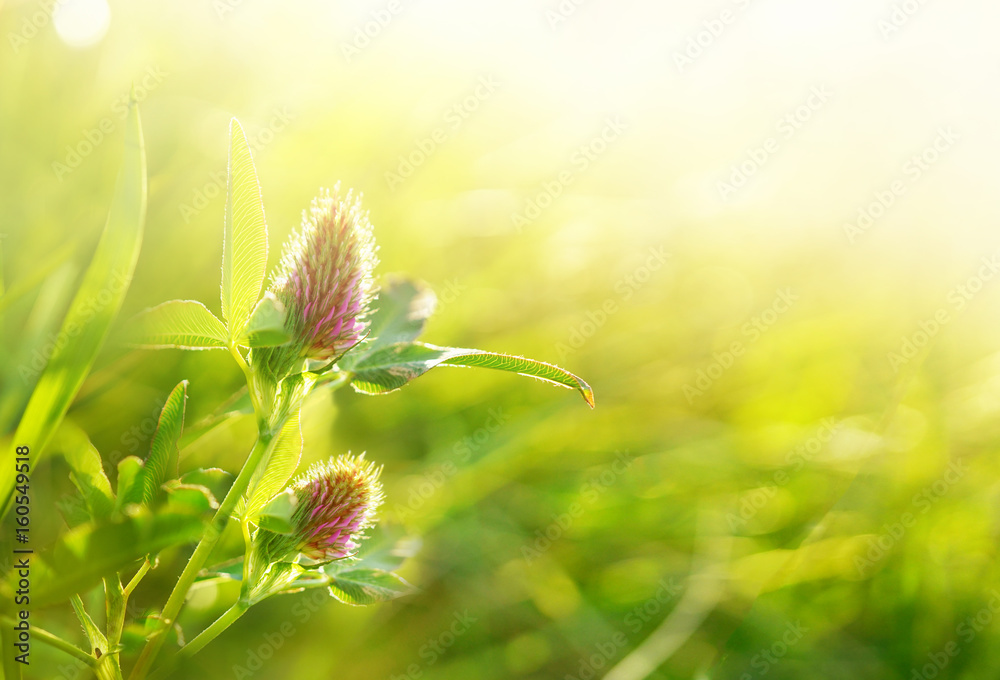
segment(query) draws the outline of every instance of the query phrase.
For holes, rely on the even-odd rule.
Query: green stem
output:
[[[32,625],[30,628],[32,638],[40,641],[52,647],[62,651],[70,655],[90,667],[96,667],[98,663],[94,657],[79,648],[75,645],[47,631],[36,626]],[[3,615],[0,619],[6,627],[15,625],[14,619]]]
[[[166,633],[174,624],[189,590],[221,536],[239,500],[245,492],[258,465],[272,449],[277,440],[276,431],[281,431],[279,426],[270,431],[261,432],[255,445],[238,476],[229,490],[187,564],[161,612],[160,628],[148,641],[130,675],[130,680],[141,680],[147,676],[154,660],[166,638]]]
[[[178,662],[191,657],[211,642],[236,621],[246,612],[249,606],[241,599],[209,626],[182,648],[172,660],[154,673],[149,680],[159,680],[167,675],[168,671]]]
[[[138,585],[151,567],[151,563],[148,556],[147,556],[137,572],[125,587],[124,592],[126,600],[129,598],[134,590]]]
[[[120,574],[116,572],[112,576],[104,578],[106,601],[106,627],[108,647],[106,655],[100,659],[101,667],[107,669],[111,678],[121,678],[120,661],[120,641],[125,619],[127,597],[121,583]]]
[[[251,562],[253,551],[252,538],[250,532],[249,522],[244,519],[242,526],[245,550],[244,549],[243,575],[241,585],[240,600],[244,599],[249,595],[251,572]]]
[[[98,660],[98,664],[95,670],[95,674],[99,680],[124,680],[118,662],[118,653],[112,655],[106,655]]]
[[[247,383],[249,394],[255,413],[259,417],[264,413],[260,401],[253,373],[244,358],[235,344],[231,344],[229,348],[231,354],[239,365]]]

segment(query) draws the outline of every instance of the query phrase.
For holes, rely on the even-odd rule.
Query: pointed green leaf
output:
[[[419,336],[436,306],[436,295],[425,283],[405,278],[392,278],[380,290],[375,305],[376,309],[371,318],[366,338],[336,362],[341,370],[352,371],[353,367],[364,362],[374,354],[391,345],[413,341]],[[323,376],[322,381],[334,379],[337,373],[332,372]]]
[[[356,391],[366,394],[376,395],[394,391],[438,365],[487,368],[511,372],[536,378],[543,381],[574,389],[580,393],[588,404],[593,408],[594,404],[593,392],[589,385],[578,377],[554,365],[521,357],[472,349],[448,348],[419,343],[398,343],[373,352],[351,366],[349,370],[353,373],[352,385]]]
[[[358,359],[381,348],[397,343],[415,340],[420,334],[436,306],[436,295],[425,283],[407,279],[397,278],[391,280],[380,290],[376,303],[376,310],[372,316],[369,329],[368,340],[353,353]]]
[[[110,524],[85,524],[63,535],[52,549],[42,554],[37,562],[33,562],[32,605],[38,607],[68,599],[72,594],[83,592],[98,584],[104,575],[120,570],[150,554],[154,554],[166,548],[195,541],[201,536],[204,525],[200,518],[192,515],[153,514],[144,511],[137,514],[126,516],[121,521]]]
[[[269,459],[261,462],[251,481],[247,493],[241,501],[236,513],[248,520],[253,521],[261,508],[273,498],[285,487],[298,465],[303,444],[298,411],[288,419],[278,437],[278,441]]]
[[[177,480],[170,480],[163,485],[167,500],[162,508],[163,512],[175,514],[190,514],[199,515],[217,509],[219,505],[218,501],[209,489],[201,485],[184,484]]]
[[[80,597],[74,594],[71,600],[72,606],[90,644],[91,651],[96,650],[100,650],[102,654],[108,652],[108,642],[106,638],[84,607]]]
[[[360,568],[375,569],[385,571],[395,571],[408,559],[416,555],[422,544],[420,537],[407,535],[397,528],[387,528],[381,523],[369,531],[370,535],[362,542],[355,559],[333,561],[323,566],[323,571],[328,574],[334,574],[342,571]]]
[[[260,347],[279,346],[285,344],[291,340],[291,335],[285,328],[286,311],[283,305],[271,294],[267,293],[259,302],[252,315],[238,344],[249,347]]]
[[[228,332],[222,322],[218,319],[200,302],[188,300],[172,300],[145,310],[130,321],[128,335],[128,344],[138,348],[149,349],[176,348],[194,350],[216,348],[226,348],[228,344]]]
[[[104,520],[114,512],[115,500],[110,483],[104,471],[101,456],[82,430],[66,422],[60,430],[57,443],[61,447],[64,456],[71,469],[70,478],[80,492],[91,518],[98,520]]]
[[[378,569],[361,569],[343,570],[330,575],[329,593],[338,601],[352,605],[368,605],[391,600],[413,593],[416,589],[396,574]]]
[[[281,534],[291,534],[294,530],[292,519],[296,505],[296,497],[289,489],[278,494],[264,505],[261,509],[257,518],[257,522],[260,527]]]
[[[8,512],[12,499],[15,446],[29,446],[30,465],[33,470],[87,375],[117,315],[130,283],[140,248],[146,211],[146,173],[143,140],[137,107],[133,103],[125,127],[125,152],[107,222],[96,250],[62,325],[56,347],[32,394],[15,435],[0,467],[0,516]]]
[[[235,340],[243,335],[243,331],[257,303],[265,274],[267,258],[267,231],[260,187],[248,142],[240,123],[234,117],[230,126],[229,172],[223,257],[222,304],[223,315],[228,324],[229,337]]]
[[[522,357],[507,354],[465,349],[448,349],[449,356],[442,361],[443,365],[462,367],[476,367],[504,371],[535,378],[544,382],[570,388],[580,393],[590,407],[594,408],[595,404],[593,390],[587,383],[577,376],[555,365]]]
[[[151,451],[144,465],[142,473],[143,502],[147,503],[151,502],[160,486],[168,479],[177,476],[178,444],[183,428],[188,382],[183,380],[172,390],[161,411],[151,444]]]
[[[403,342],[382,348],[368,355],[349,368],[353,375],[352,385],[356,391],[371,395],[387,393],[400,388],[438,365],[447,355],[442,348],[435,348],[424,344]]]
[[[182,475],[179,480],[180,484],[201,487],[208,491],[216,503],[224,498],[235,479],[232,474],[219,468],[199,468],[188,472]]]
[[[143,479],[143,461],[135,456],[127,456],[118,463],[117,497],[115,509],[119,513],[127,506],[131,504],[142,504],[144,492]]]

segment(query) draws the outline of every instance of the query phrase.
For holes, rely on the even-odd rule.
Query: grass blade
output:
[[[10,509],[14,482],[12,462],[16,446],[30,446],[30,468],[35,469],[38,460],[81,386],[117,315],[131,280],[140,249],[146,210],[146,169],[144,146],[137,106],[133,102],[125,128],[125,150],[108,219],[97,249],[63,323],[59,336],[63,341],[53,353],[34,390],[0,469],[0,506],[5,514]]]

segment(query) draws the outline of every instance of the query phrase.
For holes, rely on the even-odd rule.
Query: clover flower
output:
[[[374,524],[376,513],[383,500],[382,486],[378,478],[382,469],[362,456],[342,456],[314,465],[287,488],[294,508],[291,517],[292,533],[280,534],[262,528],[258,540],[262,556],[269,562],[292,559],[298,553],[317,561],[330,561],[350,556],[356,552],[365,530]]]
[[[342,198],[338,183],[332,193],[324,189],[313,201],[308,211],[304,211],[301,229],[288,241],[270,290],[287,309],[286,326],[294,338],[301,357],[323,360],[335,359],[361,340],[367,329],[366,319],[375,293],[373,271],[378,263],[375,243],[367,211],[362,210],[359,196],[350,191]]]

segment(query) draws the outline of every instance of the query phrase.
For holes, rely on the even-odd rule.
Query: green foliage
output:
[[[104,41],[82,49],[63,44],[48,10],[71,3],[7,2],[0,11],[4,53],[0,58],[0,270],[0,476],[7,475],[14,434],[30,398],[95,253],[119,168],[127,86],[152,65],[169,72],[162,87],[145,88],[142,110],[149,162],[149,211],[139,265],[122,308],[48,447],[32,464],[32,547],[39,557],[66,529],[55,509],[89,515],[80,485],[96,468],[64,462],[63,428],[76,424],[102,455],[112,490],[142,467],[162,400],[181,379],[191,380],[180,469],[218,467],[232,474],[198,481],[220,504],[250,450],[257,423],[243,377],[226,352],[133,352],[116,342],[124,318],[174,297],[201,301],[217,317],[208,344],[223,347],[231,338],[218,303],[229,111],[238,111],[267,199],[270,268],[313,190],[337,179],[365,193],[384,267],[426,278],[441,300],[423,330],[409,336],[374,327],[368,339],[496,350],[548,361],[581,376],[598,392],[602,407],[590,412],[575,396],[494,372],[443,370],[375,400],[350,390],[313,392],[302,412],[302,467],[327,455],[363,449],[385,465],[383,518],[419,531],[425,545],[416,560],[370,567],[399,573],[422,592],[373,611],[339,606],[322,588],[277,598],[248,613],[174,678],[387,678],[420,675],[421,680],[598,677],[636,648],[650,664],[671,635],[663,621],[701,622],[651,677],[725,679],[764,675],[765,680],[804,678],[910,679],[954,641],[962,646],[938,679],[993,680],[1000,665],[996,504],[1000,471],[1000,277],[975,278],[998,244],[989,204],[991,89],[958,62],[989,69],[993,60],[967,58],[992,39],[989,20],[960,31],[947,3],[930,4],[888,43],[875,30],[877,3],[857,3],[858,17],[834,16],[852,3],[823,5],[831,20],[769,33],[762,58],[735,60],[711,51],[681,78],[666,77],[662,58],[664,26],[701,30],[698,9],[680,2],[615,17],[615,6],[583,4],[556,31],[534,30],[556,3],[506,5],[492,25],[457,21],[435,46],[415,26],[438,26],[437,4],[412,3],[349,64],[340,52],[361,20],[352,3],[230,3],[111,3],[111,27]],[[720,200],[716,187],[794,104],[796,84],[829,76],[838,92],[729,202]],[[964,137],[851,246],[842,231],[941,122],[956,124]],[[230,523],[206,564],[237,559],[236,578],[194,591],[167,636],[158,663],[194,635],[238,596],[242,573],[240,529]],[[194,540],[165,551],[130,600],[123,664],[128,674],[192,549]],[[599,155],[569,156],[600,130],[595,103],[610,91],[631,127]],[[25,678],[89,677],[88,671],[35,637]],[[32,623],[86,647],[69,603],[32,608]],[[407,178],[386,183],[415,151],[436,125],[449,135]],[[735,49],[783,9],[761,5],[731,30]],[[875,48],[838,60],[827,49],[840,28]],[[479,73],[501,74],[499,93],[467,114]],[[427,654],[465,608],[478,620],[439,653]],[[94,140],[107,122],[115,127],[68,175],[51,168]],[[791,623],[810,629],[774,664],[767,660]],[[104,626],[100,583],[80,594],[98,626]],[[800,298],[786,314],[771,309],[774,291],[790,286]],[[948,466],[957,460],[968,472],[939,495]],[[935,34],[967,44],[924,55]],[[840,171],[845,154],[883,159]],[[621,449],[634,461],[623,474],[608,470]],[[332,388],[347,379],[333,367],[320,379]],[[572,49],[573,59],[550,59],[554,42]],[[565,169],[573,175],[556,198],[549,190]],[[666,265],[647,266],[654,247],[670,254]],[[21,676],[11,654],[2,654],[8,679]],[[260,645],[281,638],[284,645],[264,660]],[[626,636],[599,671],[591,662]],[[444,112],[462,113],[460,129],[440,119]],[[383,276],[378,309],[392,302]],[[730,555],[703,549],[729,540]],[[4,650],[13,649],[7,625],[0,625]],[[921,93],[948,94],[920,107]],[[147,511],[168,511],[169,493]],[[536,219],[514,229],[526,207]],[[870,127],[852,115],[861,101]],[[886,88],[893,75],[914,87]],[[971,619],[975,638],[956,637]],[[10,514],[0,546],[10,549]],[[618,37],[639,49],[612,49]],[[474,23],[477,45],[461,33]],[[140,560],[121,570],[128,582]]]
[[[239,121],[232,119],[230,127],[229,173],[223,254],[222,311],[228,325],[231,340],[240,339],[257,303],[267,266],[267,230],[260,187],[248,142]]]
[[[90,644],[90,649],[106,653],[108,649],[108,640],[86,610],[82,602],[78,596],[74,596],[71,600],[74,611],[79,621]]]
[[[227,471],[217,468],[198,468],[182,474],[178,482],[185,485],[201,487],[216,503],[226,495],[234,480],[234,476]]]
[[[439,365],[479,367],[516,373],[577,390],[590,406],[594,406],[593,390],[582,379],[556,366],[539,361],[504,354],[471,349],[449,348],[413,342],[421,333],[435,306],[435,297],[427,287],[414,281],[395,279],[379,295],[379,308],[372,318],[370,337],[340,360],[340,367],[351,374],[353,388],[363,394],[376,395],[394,391]]]
[[[373,315],[370,324],[369,340],[352,352],[352,360],[357,361],[384,347],[397,343],[411,341],[419,337],[436,307],[436,297],[432,289],[425,284],[406,278],[394,277],[383,286],[379,293],[376,311]]]
[[[146,211],[146,164],[143,138],[137,105],[132,104],[125,126],[125,152],[106,225],[93,257],[59,331],[62,342],[53,353],[32,394],[10,446],[7,463],[0,468],[0,516],[10,510],[14,482],[13,471],[14,446],[19,442],[31,442],[31,468],[35,467],[87,375],[117,315],[130,284],[141,244]]]
[[[35,569],[32,602],[39,607],[66,600],[75,593],[83,592],[100,583],[104,576],[125,568],[150,554],[197,539],[204,527],[202,519],[196,515],[153,513],[146,510],[123,516],[120,521],[109,523],[92,523],[80,526],[64,534],[54,546],[43,554]]]
[[[414,593],[413,587],[396,574],[376,569],[356,568],[346,568],[329,574],[329,592],[334,598],[343,603],[353,605],[368,605],[388,601]]]
[[[396,390],[435,367],[441,365],[488,368],[533,377],[546,382],[572,388],[579,392],[590,406],[594,406],[593,390],[583,380],[559,367],[539,361],[503,354],[479,350],[441,347],[420,343],[398,343],[376,350],[357,362],[349,362],[346,367],[353,375],[352,384],[356,390],[364,394],[377,395]]]
[[[230,130],[229,172],[223,248],[222,309],[225,325],[201,302],[177,299],[148,309],[132,319],[126,334],[134,348],[228,349],[247,380],[246,403],[235,394],[188,433],[187,442],[196,441],[236,414],[254,412],[259,437],[236,478],[219,470],[196,469],[179,476],[178,462],[184,441],[188,380],[175,385],[160,411],[145,461],[129,455],[118,462],[116,494],[103,469],[100,455],[84,433],[67,425],[63,439],[64,454],[86,510],[67,519],[74,526],[43,554],[35,599],[43,605],[71,598],[90,641],[100,677],[120,677],[119,640],[135,634],[125,621],[126,600],[162,551],[198,539],[198,544],[157,618],[162,622],[175,622],[190,589],[199,581],[240,578],[240,600],[180,653],[194,654],[254,604],[276,594],[323,587],[339,602],[358,606],[384,602],[413,593],[415,589],[394,571],[418,547],[416,540],[318,565],[295,553],[295,542],[279,556],[258,547],[277,534],[292,532],[296,498],[285,488],[299,464],[303,449],[301,414],[306,398],[318,383],[330,388],[351,382],[359,393],[378,394],[394,390],[438,365],[482,367],[525,375],[578,390],[592,407],[594,393],[585,382],[561,368],[533,360],[478,350],[445,348],[416,342],[435,306],[435,295],[424,285],[398,278],[387,283],[363,341],[325,365],[304,361],[299,347],[273,350],[292,341],[284,307],[271,292],[260,296],[267,259],[267,232],[259,184],[246,135],[234,118]],[[127,264],[130,277],[141,232],[145,185],[141,139],[134,110],[134,169],[127,161],[115,206],[84,287],[101,281],[94,267]],[[72,358],[77,371],[38,385],[53,404],[37,407],[44,416],[24,421],[55,429],[83,379],[122,300],[119,294],[110,314],[96,316],[100,324]],[[244,558],[201,573],[229,520],[235,515],[241,522],[245,544]],[[138,680],[146,679],[171,626],[155,624],[131,674]],[[80,595],[103,581],[107,603],[106,638],[85,612]],[[121,571],[134,566],[143,559],[128,586],[122,586]],[[73,306],[66,322],[76,319]]]
[[[262,529],[281,534],[291,534],[295,528],[292,522],[295,509],[295,497],[290,489],[276,495],[261,508],[254,519]]]
[[[143,461],[135,456],[127,456],[118,463],[116,511],[123,512],[127,506],[142,503],[144,499],[145,489],[143,478]]]
[[[180,514],[204,514],[217,509],[219,505],[218,501],[209,489],[200,485],[184,484],[177,480],[170,480],[163,487],[167,500],[162,509],[162,512]]]
[[[160,304],[143,312],[133,319],[131,323],[130,343],[137,347],[148,349],[170,348],[195,349],[226,348],[228,341],[228,332],[224,324],[220,321],[200,302],[187,300],[175,300]]]
[[[238,506],[237,513],[247,521],[253,521],[260,509],[272,499],[285,485],[294,473],[298,465],[303,445],[299,417],[296,413],[291,416],[282,429],[269,461],[259,467],[252,480],[245,501]]]
[[[71,469],[71,479],[80,493],[91,518],[98,520],[107,519],[115,509],[115,498],[109,481],[104,471],[100,454],[81,430],[65,423],[60,432],[60,442],[65,458]]]
[[[271,294],[266,294],[258,303],[243,333],[239,339],[238,344],[249,347],[258,347],[279,346],[290,342],[291,336],[286,329],[286,311],[280,302]]]
[[[152,441],[150,453],[144,464],[142,473],[143,499],[146,504],[151,502],[162,484],[167,480],[177,476],[178,472],[178,444],[183,428],[186,403],[188,381],[182,381],[170,393],[161,412]]]

